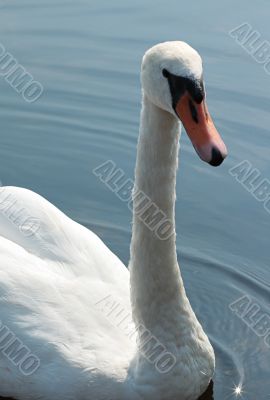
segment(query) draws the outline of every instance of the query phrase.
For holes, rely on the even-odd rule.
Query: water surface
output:
[[[248,324],[232,312],[228,305],[245,295],[259,305],[261,314],[270,315],[269,294],[269,237],[270,215],[252,195],[229,174],[229,169],[246,158],[259,171],[261,178],[270,179],[269,147],[270,99],[269,95],[270,77],[228,34],[231,29],[246,21],[259,31],[263,39],[270,40],[269,23],[269,7],[266,1],[248,3],[243,0],[219,3],[212,0],[181,2],[174,0],[129,2],[122,0],[2,0],[0,10],[0,42],[44,87],[44,93],[37,102],[29,104],[0,77],[0,179],[3,184],[21,186],[32,189],[47,198],[71,217],[99,234],[108,246],[127,264],[131,229],[131,214],[127,207],[92,174],[92,168],[111,158],[127,177],[133,177],[140,110],[140,89],[139,74],[141,57],[147,48],[161,41],[179,39],[187,41],[200,52],[204,60],[208,105],[229,150],[229,157],[220,168],[212,168],[199,160],[183,131],[181,142],[181,152],[177,191],[177,248],[188,294],[198,316],[214,345],[217,357],[217,365],[214,383],[214,400],[233,399],[237,397],[233,390],[235,386],[243,385],[243,398],[249,400],[269,398],[270,349],[264,336],[258,336]]]

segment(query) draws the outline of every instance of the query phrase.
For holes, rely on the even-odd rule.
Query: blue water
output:
[[[127,207],[90,172],[98,165],[111,158],[125,173],[127,178],[133,178],[140,109],[140,87],[139,74],[141,57],[147,48],[161,41],[178,39],[186,41],[196,48],[203,57],[209,109],[229,149],[229,157],[220,168],[212,168],[199,160],[184,132],[181,141],[181,151],[177,190],[177,248],[188,294],[197,314],[216,348],[217,366],[214,382],[215,400],[236,399],[233,387],[243,385],[243,398],[249,400],[270,398],[270,345],[240,318],[231,311],[229,305],[244,295],[259,306],[261,314],[270,315],[269,292],[269,237],[270,215],[259,201],[229,174],[229,169],[245,159],[259,171],[261,179],[270,179],[269,151],[270,147],[270,75],[229,35],[229,31],[242,23],[247,22],[261,34],[262,40],[270,40],[269,21],[269,6],[267,0],[248,3],[244,0],[217,2],[212,0],[180,2],[175,0],[159,1],[152,0],[131,2],[119,0],[0,0],[0,42],[44,87],[43,95],[35,103],[28,103],[0,76],[0,179],[4,185],[22,186],[38,192],[60,208],[71,217],[99,234],[108,246],[127,264],[131,229],[131,214]]]

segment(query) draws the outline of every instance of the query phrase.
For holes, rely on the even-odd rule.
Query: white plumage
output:
[[[168,240],[160,240],[142,221],[135,212],[131,250],[130,273],[122,263],[95,234],[70,219],[46,200],[33,192],[21,188],[5,187],[0,190],[0,394],[21,400],[69,400],[141,400],[195,400],[206,389],[214,371],[214,352],[193,312],[186,296],[176,257],[174,223],[175,182],[179,135],[179,124],[169,102],[170,96],[168,84],[162,74],[162,67],[172,68],[175,74],[198,77],[202,72],[200,56],[183,42],[170,42],[154,47],[144,58],[142,73],[143,93],[143,105],[136,172],[136,187],[150,197],[154,204],[161,208],[172,222],[173,233]],[[7,327],[40,362],[39,366],[32,374],[24,375],[20,364],[15,365],[3,351],[3,327]],[[174,367],[165,373],[158,368],[156,362],[149,361],[142,350],[143,338],[139,327],[150,333],[175,360]],[[120,323],[119,315],[127,316],[126,323]]]

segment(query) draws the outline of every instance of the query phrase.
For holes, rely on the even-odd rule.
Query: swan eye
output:
[[[169,73],[168,70],[164,69],[163,68],[162,73],[165,78],[168,78],[169,77]]]

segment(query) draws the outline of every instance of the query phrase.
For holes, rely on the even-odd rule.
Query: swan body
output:
[[[26,189],[4,186],[0,192],[0,395],[22,400],[42,399],[75,400],[176,400],[196,400],[206,390],[214,371],[214,351],[192,309],[186,295],[176,255],[174,218],[175,186],[180,131],[178,117],[179,113],[201,158],[213,165],[220,163],[217,158],[225,157],[225,147],[211,126],[205,125],[201,128],[205,138],[198,142],[194,132],[199,127],[203,113],[198,90],[204,90],[198,83],[202,75],[201,59],[197,52],[183,42],[168,42],[156,46],[148,51],[143,60],[142,71],[143,100],[135,177],[133,227],[129,271],[94,233],[73,221],[42,197]],[[156,210],[161,210],[169,222],[170,235],[164,235],[164,231],[154,232],[146,222],[154,216],[141,207],[142,194],[150,198]],[[20,359],[20,354],[10,350],[7,343],[8,334],[29,350],[29,364]],[[184,114],[185,96],[191,96],[199,122],[198,126],[190,120],[195,116]],[[210,151],[214,143],[219,152]],[[207,116],[207,124],[213,123]]]
[[[32,374],[26,377],[19,368],[11,363],[5,355],[0,352],[0,394],[18,399],[88,399],[92,393],[96,399],[117,398],[117,384],[127,375],[128,363],[134,352],[134,343],[106,317],[106,298],[109,294],[112,299],[130,309],[128,271],[120,261],[103,243],[96,235],[67,217],[42,197],[25,189],[4,186],[1,191],[0,199],[1,209],[6,210],[10,207],[24,209],[18,221],[13,221],[0,212],[0,251],[1,255],[0,290],[0,308],[1,312],[0,341],[5,345],[1,328],[6,325],[31,351],[40,361],[40,367]],[[32,237],[27,231],[27,237],[19,228],[29,215],[41,222],[38,230]],[[116,394],[112,398],[111,391]]]

